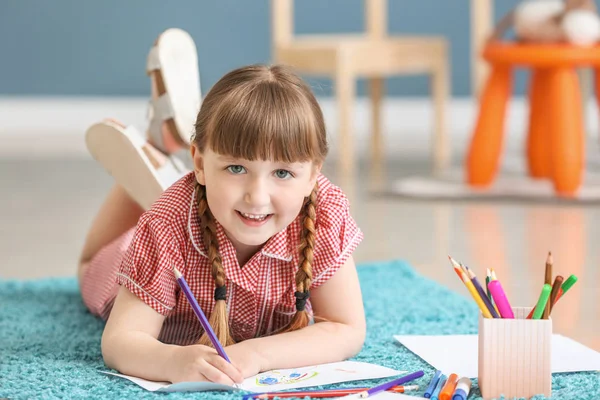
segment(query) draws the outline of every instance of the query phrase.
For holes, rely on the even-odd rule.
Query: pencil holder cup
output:
[[[504,395],[506,399],[519,398],[528,398],[541,394],[547,397],[551,397],[551,357],[552,319],[525,319],[532,308],[516,307],[513,310],[515,319],[497,319],[479,317],[478,348],[478,382],[482,397],[486,400],[498,398]]]

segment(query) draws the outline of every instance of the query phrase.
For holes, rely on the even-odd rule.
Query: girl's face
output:
[[[202,154],[194,145],[192,151],[197,181],[206,187],[208,205],[215,218],[222,226],[238,252],[252,249],[256,250],[275,234],[285,229],[298,215],[301,210],[304,198],[311,194],[321,168],[312,162],[287,163],[259,160],[250,161],[223,156],[208,149]]]

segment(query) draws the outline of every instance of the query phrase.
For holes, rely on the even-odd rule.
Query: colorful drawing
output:
[[[319,373],[315,371],[303,372],[296,371],[288,372],[283,372],[275,370],[270,372],[266,374],[257,376],[256,381],[256,386],[269,386],[281,384],[293,384],[307,380],[316,377]]]

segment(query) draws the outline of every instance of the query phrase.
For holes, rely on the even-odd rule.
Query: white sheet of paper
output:
[[[368,363],[352,361],[344,361],[342,362],[332,363],[294,369],[276,370],[265,372],[246,379],[238,387],[207,382],[185,382],[174,384],[150,381],[126,375],[102,371],[103,373],[127,379],[149,391],[166,392],[181,392],[219,390],[245,390],[257,393],[274,392],[289,389],[293,389],[359,380],[384,378],[398,375],[408,372],[396,370]]]
[[[478,340],[477,335],[441,335],[435,336],[403,335],[394,335],[395,339],[435,368],[440,370],[445,374],[453,373],[470,378],[476,378],[478,374]],[[554,334],[552,338],[552,356],[551,367],[552,373],[592,371],[600,370],[600,353],[562,335]]]

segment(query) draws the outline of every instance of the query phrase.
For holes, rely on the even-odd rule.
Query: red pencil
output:
[[[315,391],[282,392],[268,393],[264,393],[253,396],[244,396],[245,399],[264,399],[285,398],[301,397],[322,398],[330,398],[344,396],[363,392],[369,388],[353,388],[351,389],[338,389]],[[394,393],[404,393],[405,391],[418,390],[419,386],[417,385],[410,385],[406,386],[395,386],[387,390]]]

